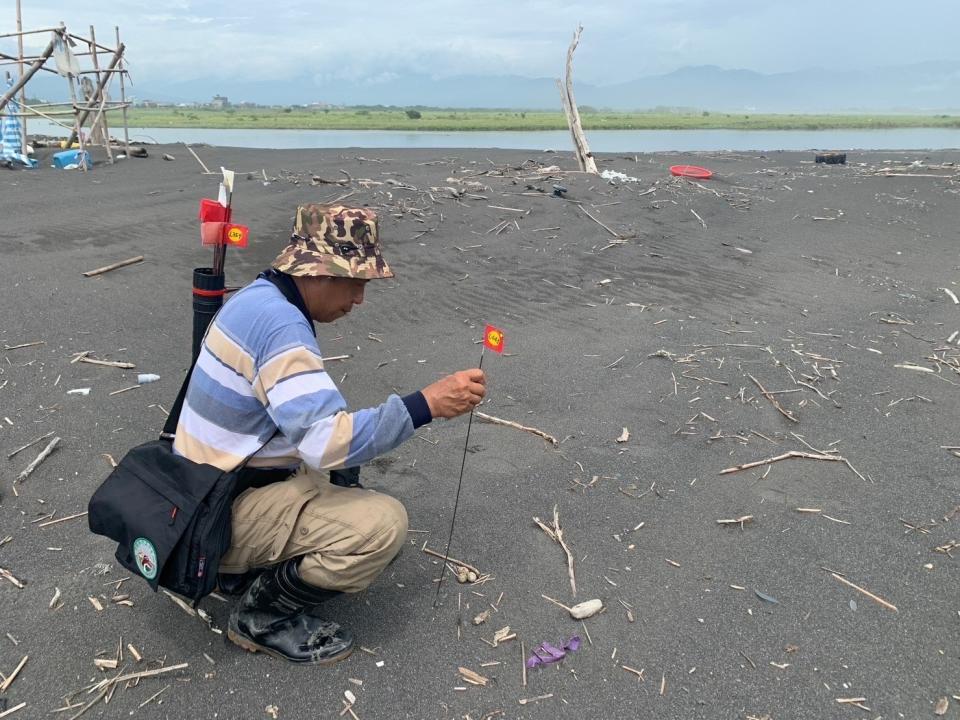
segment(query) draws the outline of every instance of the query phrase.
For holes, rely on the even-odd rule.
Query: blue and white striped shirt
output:
[[[402,398],[394,394],[378,407],[347,412],[345,400],[323,366],[321,352],[308,319],[268,280],[258,279],[240,291],[225,304],[208,330],[191,378],[176,433],[174,451],[194,461],[231,471],[279,429],[280,433],[250,460],[249,467],[296,467],[302,462],[317,470],[358,466],[394,448],[412,435],[415,427],[429,420],[429,411],[421,392]]]

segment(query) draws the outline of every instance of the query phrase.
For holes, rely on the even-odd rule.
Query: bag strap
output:
[[[312,330],[316,333],[313,323],[308,314],[302,298],[291,278],[275,270],[271,269],[258,274],[258,278],[267,279],[277,287],[287,300],[296,306],[308,320]],[[173,440],[185,400],[192,374],[198,360],[199,355],[193,359],[172,407],[168,415],[160,436],[163,439]],[[265,448],[280,432],[278,427],[274,432],[258,449],[251,453],[236,467],[235,472],[243,469],[252,457]],[[215,321],[219,311],[211,318],[210,326]]]
[[[168,439],[172,440],[175,434],[193,370],[196,366],[197,358],[194,358],[185,376],[184,380],[172,407],[168,415],[161,434],[161,439]]]

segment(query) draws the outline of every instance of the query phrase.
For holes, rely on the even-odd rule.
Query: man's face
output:
[[[366,280],[350,278],[320,277],[303,278],[302,293],[308,312],[315,321],[323,323],[333,322],[349,313],[355,305],[363,303]]]

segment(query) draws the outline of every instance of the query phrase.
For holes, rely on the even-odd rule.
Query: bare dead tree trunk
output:
[[[581,170],[595,174],[599,173],[582,128],[581,121],[573,90],[572,73],[573,54],[579,43],[583,27],[579,24],[567,52],[565,82],[557,81],[564,110],[571,133],[578,162]]]

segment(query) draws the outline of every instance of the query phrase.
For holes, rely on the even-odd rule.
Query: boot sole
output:
[[[295,664],[332,665],[348,658],[353,652],[353,646],[343,653],[332,658],[324,659],[313,661],[301,661],[293,660],[269,648],[259,645],[255,643],[231,629],[227,629],[227,638],[236,645],[249,652],[254,653],[261,652],[271,657]]]

